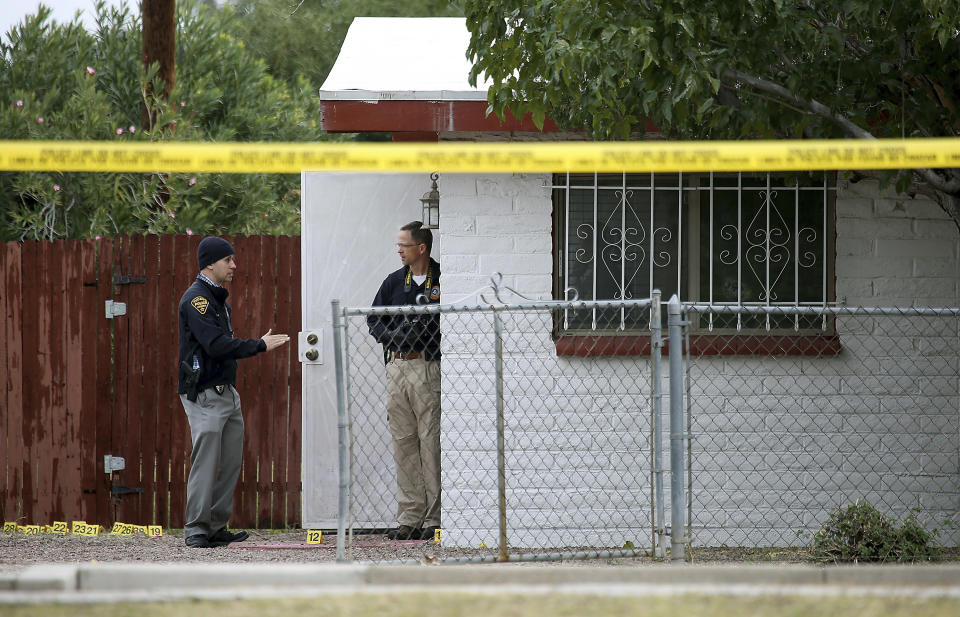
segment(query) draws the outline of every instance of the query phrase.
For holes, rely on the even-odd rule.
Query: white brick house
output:
[[[842,302],[849,306],[960,307],[960,233],[935,202],[882,189],[874,178],[831,174],[800,189],[774,175],[658,175],[628,173],[595,177],[554,174],[445,174],[440,177],[441,215],[435,251],[443,267],[443,303],[453,303],[488,283],[491,272],[502,272],[505,284],[533,298],[560,298],[563,288],[576,287],[582,299],[611,299],[611,290],[646,298],[652,286],[700,302]],[[694,390],[723,398],[713,411],[707,402],[702,411],[722,437],[695,444],[693,467],[707,472],[694,483],[711,513],[693,513],[694,525],[710,529],[699,544],[784,544],[785,530],[815,528],[830,508],[861,496],[903,505],[897,516],[916,505],[930,521],[953,517],[960,511],[960,335],[956,318],[938,332],[859,332],[849,327],[826,359],[789,358],[778,364],[764,355],[703,356]],[[578,139],[549,125],[539,133],[526,120],[485,118],[485,89],[466,85],[466,30],[461,19],[356,19],[338,61],[321,91],[324,129],[345,132],[391,132],[395,140],[492,141]],[[524,339],[531,372],[559,391],[576,390],[590,395],[590,413],[621,430],[649,431],[649,408],[623,408],[626,401],[646,401],[650,384],[619,398],[608,389],[624,382],[607,377],[647,365],[642,328],[635,328],[636,354],[629,361],[606,354],[578,355],[578,336],[559,340],[549,318]],[[329,450],[337,419],[329,386],[310,386],[304,373],[304,525],[328,527],[336,510],[333,468],[319,451]],[[372,199],[391,214],[380,219],[385,228],[363,229],[353,239],[352,249],[384,254],[385,260],[363,263],[366,272],[348,293],[314,297],[323,316],[330,296],[354,306],[367,305],[390,262],[389,243],[399,224],[418,217],[417,190],[428,187],[421,178],[402,178]],[[596,543],[613,547],[635,536],[606,534],[590,527],[595,504],[569,501],[566,523],[543,525],[547,506],[518,488],[512,495],[511,543],[559,546]],[[482,497],[495,486],[444,486],[444,543],[474,545],[477,539],[495,539],[495,504]],[[458,448],[458,455],[445,460],[444,474],[468,460],[466,450],[487,451],[494,436],[480,433],[461,440],[467,392],[457,392],[458,355],[450,352],[444,359],[444,448]],[[315,233],[329,240],[317,218],[341,217],[330,187],[360,180],[304,174],[304,247]],[[604,217],[622,216],[619,229],[637,234],[636,248],[645,254],[628,273],[622,254],[599,258]],[[764,231],[766,260],[748,271],[750,227],[762,208],[756,196],[783,219],[757,223]],[[578,430],[583,417],[546,404],[551,436]],[[745,460],[756,476],[755,493],[724,489],[724,476],[743,472]],[[890,459],[935,461],[936,474],[910,468],[881,470]],[[650,502],[611,490],[607,508],[647,508]],[[792,256],[778,271],[770,246],[778,227]],[[749,503],[770,503],[770,490],[782,493],[759,519],[742,513]],[[859,452],[849,453],[831,440],[852,433],[863,436]],[[594,481],[613,463],[600,449],[581,455],[596,462]],[[558,327],[590,341],[591,325],[572,321]],[[526,454],[554,452],[565,445],[527,442]],[[831,473],[818,459],[843,450],[843,462]],[[798,463],[781,468],[768,462],[782,453],[795,453]],[[562,467],[551,471],[551,482],[573,481]],[[858,391],[871,378],[881,384],[871,392]],[[649,474],[649,464],[638,460],[636,475]],[[954,531],[940,539],[955,545],[960,537]],[[805,422],[817,422],[818,431],[804,433]],[[762,484],[774,476],[780,480],[775,487]],[[304,251],[304,272],[312,254]]]

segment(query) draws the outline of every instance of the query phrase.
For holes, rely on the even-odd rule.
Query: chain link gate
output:
[[[770,547],[804,545],[835,509],[861,499],[899,520],[913,512],[928,529],[939,529],[938,541],[945,546],[958,546],[958,528],[949,524],[960,512],[960,309],[766,306],[727,306],[686,304],[688,483],[688,533],[694,546]]]
[[[481,296],[481,304],[359,308],[341,308],[334,302],[334,332],[341,417],[341,504],[337,551],[340,559],[420,561],[425,558],[458,562],[513,561],[650,555],[654,549],[654,519],[652,431],[652,356],[592,357],[589,352],[565,357],[557,354],[558,326],[572,314],[619,323],[624,319],[649,323],[650,300],[603,302],[559,302],[489,303]],[[441,452],[442,530],[439,542],[386,542],[382,534],[397,524],[397,481],[387,417],[384,350],[369,333],[368,321],[391,315],[411,321],[439,314],[441,326]]]

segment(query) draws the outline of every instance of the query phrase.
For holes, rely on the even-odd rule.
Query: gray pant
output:
[[[212,388],[199,392],[196,402],[190,402],[185,395],[179,395],[190,425],[192,441],[191,466],[187,485],[186,516],[184,528],[185,537],[197,535],[211,536],[226,527],[232,513],[234,491],[241,469],[244,426],[239,395],[232,386],[226,386],[222,395]]]
[[[387,381],[387,407],[390,431],[392,435],[398,487],[398,523],[415,528],[440,525],[440,363],[419,358],[411,360],[393,359],[386,365]]]

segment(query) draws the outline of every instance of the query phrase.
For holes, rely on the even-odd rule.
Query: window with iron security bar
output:
[[[567,174],[554,175],[553,196],[555,219],[555,298],[570,297],[573,289],[581,300],[648,298],[653,289],[660,289],[665,300],[675,293],[683,300],[722,304],[779,306],[824,305],[833,301],[833,230],[835,191],[832,173],[779,175],[738,173],[730,174]],[[703,314],[697,325],[703,333],[774,333],[824,331],[831,327],[828,321],[803,317],[726,315]],[[613,320],[614,329],[598,327],[601,322],[609,322],[595,311],[567,311],[556,325],[557,334],[642,334],[648,326],[645,318]]]

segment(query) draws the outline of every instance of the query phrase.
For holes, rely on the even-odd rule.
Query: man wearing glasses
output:
[[[409,314],[393,316],[369,316],[368,323],[370,333],[383,347],[387,378],[387,407],[389,428],[392,436],[398,488],[398,526],[387,533],[390,540],[431,539],[440,525],[440,339],[439,315]],[[433,235],[419,220],[402,226],[397,237],[397,250],[403,266],[386,277],[373,300],[373,306],[392,306],[440,303],[440,264],[430,257]]]

